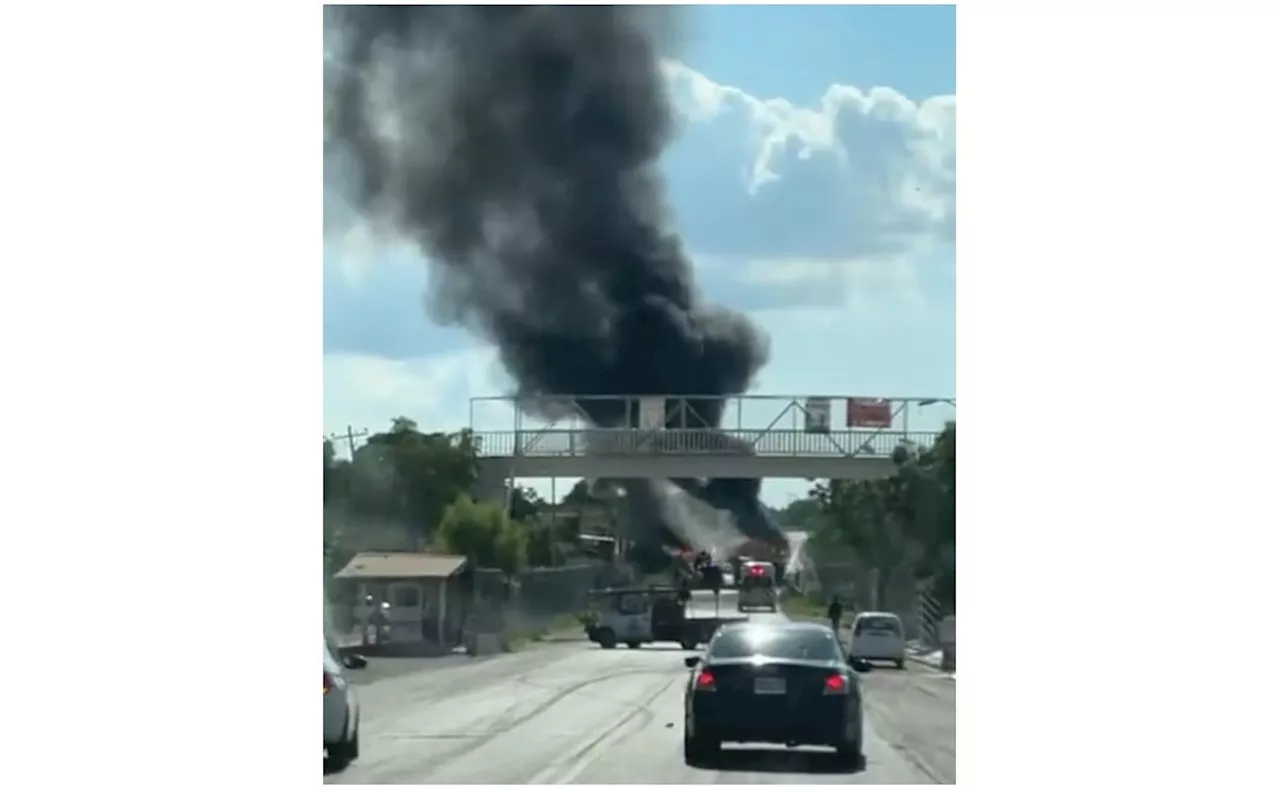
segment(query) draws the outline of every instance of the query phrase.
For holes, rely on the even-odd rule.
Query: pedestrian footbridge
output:
[[[903,445],[928,447],[945,421],[954,418],[953,398],[856,398],[821,396],[755,396],[720,398],[680,396],[589,396],[546,398],[473,398],[471,428],[478,441],[483,477],[690,478],[819,478],[872,479],[892,474],[894,450]]]

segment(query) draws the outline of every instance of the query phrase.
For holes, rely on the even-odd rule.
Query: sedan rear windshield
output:
[[[715,638],[709,648],[709,657],[713,659],[747,658],[757,656],[776,659],[803,660],[841,660],[841,650],[832,633],[818,629],[762,628],[742,628],[723,632]]]
[[[880,616],[871,616],[858,619],[855,626],[855,634],[860,634],[866,632],[881,632],[895,634],[901,634],[901,629],[900,622],[896,618]]]

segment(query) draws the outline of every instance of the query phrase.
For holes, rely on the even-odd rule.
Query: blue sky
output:
[[[771,335],[772,360],[761,375],[755,393],[951,397],[955,389],[955,17],[953,6],[701,6],[688,9],[687,26],[664,68],[681,131],[662,161],[671,201],[701,286],[710,298],[749,313]],[[410,249],[376,245],[358,227],[326,241],[324,265],[324,430],[381,429],[399,413],[414,417],[424,428],[455,429],[469,422],[469,397],[503,394],[507,383],[490,350],[459,330],[432,326],[422,306],[429,266]],[[803,481],[768,481],[764,497],[777,505],[806,488]],[[934,408],[911,419],[924,428],[950,415]]]

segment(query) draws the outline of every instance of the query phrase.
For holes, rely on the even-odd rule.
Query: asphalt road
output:
[[[376,665],[358,689],[362,706],[361,758],[342,774],[326,776],[326,783],[362,784],[519,783],[630,784],[777,783],[954,784],[954,679],[913,663],[908,670],[878,669],[864,676],[867,770],[853,774],[838,771],[832,755],[822,750],[727,745],[718,771],[687,767],[681,751],[683,688],[688,676],[679,647],[662,645],[607,650],[583,642],[548,645],[484,660],[446,658],[382,671]],[[725,592],[721,602],[725,613],[736,613],[735,593]],[[710,611],[709,596],[699,592],[698,608]],[[764,613],[751,618],[782,616]]]

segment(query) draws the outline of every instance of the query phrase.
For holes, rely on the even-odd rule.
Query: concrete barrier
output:
[[[955,646],[955,615],[948,615],[939,622],[939,640],[942,652],[941,668],[943,671],[954,672],[956,659]]]

